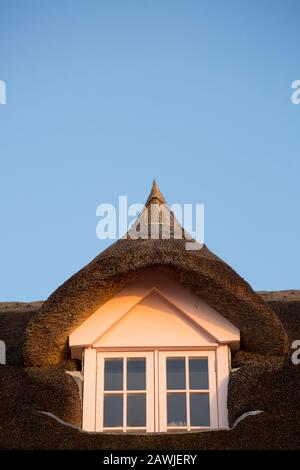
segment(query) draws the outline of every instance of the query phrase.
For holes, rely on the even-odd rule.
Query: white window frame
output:
[[[154,432],[154,382],[153,378],[154,368],[154,352],[127,352],[123,351],[115,352],[108,352],[97,352],[97,368],[96,391],[96,422],[95,424],[97,432],[119,432],[117,431],[126,432]],[[104,394],[115,395],[123,394],[123,427],[103,427]],[[139,394],[144,393],[146,394],[146,427],[127,427],[127,395]],[[127,391],[127,358],[146,358],[146,390],[133,390]],[[104,391],[104,360],[118,358],[123,359],[123,390],[111,391]]]
[[[215,351],[159,351],[158,355],[159,383],[160,422],[160,430],[161,432],[181,430],[186,431],[217,428],[218,426],[218,413],[217,404],[216,381],[215,358]],[[190,393],[209,393],[210,426],[190,426]],[[187,426],[167,426],[167,393],[186,393],[186,408]],[[189,386],[189,358],[195,358],[202,357],[208,359],[208,377],[209,387],[208,389],[194,390],[190,391]],[[181,357],[185,359],[185,368],[186,388],[182,390],[167,390],[167,377],[166,362],[167,358],[175,358],[177,357]]]
[[[95,370],[94,399],[91,403],[90,411],[94,410],[94,429],[88,428],[97,432],[163,432],[180,430],[185,431],[217,429],[222,424],[218,415],[218,384],[217,386],[218,375],[216,369],[216,351],[212,350],[177,350],[125,351],[121,350],[115,351],[106,350],[106,351],[93,350],[95,359]],[[167,394],[166,383],[166,358],[184,357],[186,362],[186,390],[174,390],[175,393],[186,392],[187,396],[186,404],[187,408],[187,426],[167,426]],[[191,393],[209,393],[210,415],[210,426],[190,426],[189,407],[189,397],[190,393],[188,376],[189,372],[189,357],[204,357],[208,358],[208,370],[209,388],[206,390],[192,390]],[[104,396],[105,392],[111,395],[116,394],[123,394],[123,427],[115,427],[113,428],[103,427],[103,414]],[[146,392],[146,427],[126,427],[127,415],[126,411],[127,401],[127,394],[142,393]],[[126,391],[127,369],[126,370],[127,358],[146,358],[146,391]],[[123,373],[123,390],[104,392],[104,359],[108,358],[122,358],[124,362]]]

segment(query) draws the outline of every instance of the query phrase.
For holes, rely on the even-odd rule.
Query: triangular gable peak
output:
[[[176,239],[191,240],[191,237],[185,230],[178,221],[166,201],[155,180],[154,179],[151,191],[149,195],[144,208],[135,222],[124,237],[130,239],[135,239],[139,238],[144,239]]]
[[[161,348],[165,347],[176,346],[184,347],[201,345],[202,346],[217,346],[216,340],[201,328],[200,325],[192,320],[171,302],[157,289],[152,289],[150,293],[144,297],[141,301],[126,313],[123,317],[99,338],[93,343],[93,347],[122,347],[126,348],[157,347]]]
[[[168,275],[153,270],[141,275],[136,281],[129,284],[98,309],[69,336],[69,343],[74,357],[79,357],[81,348],[91,347],[158,347],[190,346],[199,347],[215,347],[219,344],[228,344],[232,347],[238,347],[240,337],[239,330],[226,319],[207,304]]]

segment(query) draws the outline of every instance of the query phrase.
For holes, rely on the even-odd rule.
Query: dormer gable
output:
[[[215,310],[175,280],[170,276],[155,270],[150,270],[149,272],[141,274],[137,280],[129,284],[94,312],[85,322],[72,332],[69,339],[69,343],[74,357],[79,358],[81,348],[90,346],[97,347],[136,347],[149,346],[162,347],[185,346],[201,347],[220,344],[227,344],[234,348],[238,347],[240,337],[239,330]]]

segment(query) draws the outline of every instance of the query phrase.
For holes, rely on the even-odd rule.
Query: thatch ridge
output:
[[[283,302],[300,301],[300,290],[282,290],[278,291],[259,291],[257,292],[265,301],[270,302],[278,301],[279,302]]]

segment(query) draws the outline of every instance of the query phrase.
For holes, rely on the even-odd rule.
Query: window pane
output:
[[[209,393],[190,393],[190,422],[191,426],[210,426],[210,420],[209,397]]]
[[[123,390],[123,359],[105,359],[105,371],[104,390],[108,391],[109,390]]]
[[[208,358],[189,358],[189,377],[190,389],[194,390],[196,389],[200,390],[209,388],[208,379]]]
[[[127,390],[146,390],[146,358],[133,358],[131,359],[127,359]]]
[[[167,390],[181,390],[186,388],[185,371],[185,358],[167,358]]]
[[[104,427],[123,427],[123,395],[104,395]]]
[[[146,427],[146,394],[136,394],[132,395],[127,395],[127,426],[136,427]]]
[[[186,393],[167,393],[167,422],[168,426],[186,426]]]

